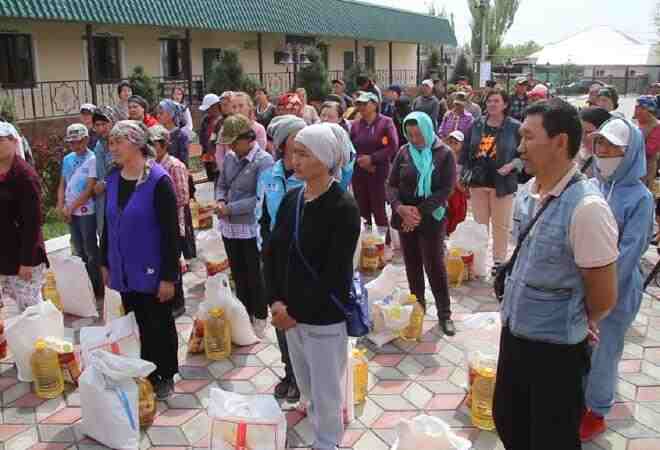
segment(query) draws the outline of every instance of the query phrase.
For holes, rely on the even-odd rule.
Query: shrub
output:
[[[209,74],[209,80],[207,88],[207,92],[216,92],[219,96],[222,92],[229,91],[238,91],[243,89],[245,83],[249,83],[246,79],[243,68],[239,60],[239,52],[235,49],[229,49],[223,51],[219,61],[213,66]]]
[[[42,203],[44,211],[56,207],[57,201],[57,192],[60,179],[62,159],[67,152],[66,148],[64,144],[63,137],[55,135],[49,136],[47,144],[35,144],[32,148],[34,159],[35,168],[41,179],[42,187]]]
[[[129,77],[129,82],[132,88],[133,94],[143,97],[149,104],[152,109],[155,107],[159,99],[158,94],[158,86],[156,81],[144,71],[143,66],[136,66]]]
[[[357,81],[357,77],[361,75],[367,76],[373,79],[373,73],[370,73],[367,69],[363,64],[358,62],[353,64],[349,69],[344,72],[344,81],[346,84],[346,88],[347,92],[352,93],[358,90]]]
[[[321,53],[316,49],[308,49],[306,54],[311,63],[302,66],[297,75],[297,87],[301,87],[305,88],[310,101],[321,101],[326,98],[330,91],[330,86],[328,72],[322,60]]]

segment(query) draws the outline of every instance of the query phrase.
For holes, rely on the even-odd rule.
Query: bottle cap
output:
[[[211,317],[216,318],[221,318],[224,316],[224,312],[222,308],[213,308],[209,313]]]
[[[35,344],[35,350],[43,350],[47,348],[47,343],[42,339],[38,339]]]

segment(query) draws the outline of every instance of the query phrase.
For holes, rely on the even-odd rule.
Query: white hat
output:
[[[421,84],[433,88],[434,86],[433,80],[429,79],[423,80]]]
[[[215,94],[210,93],[204,96],[202,105],[200,105],[199,110],[202,111],[206,111],[211,107],[216,104],[220,102],[220,98]]]
[[[464,140],[464,134],[460,130],[456,130],[452,132],[447,136],[453,138],[457,141],[459,142],[463,142]]]
[[[15,139],[19,139],[19,135],[17,130],[16,129],[11,123],[7,122],[0,121],[0,137],[10,137],[10,136]]]
[[[625,147],[629,145],[631,136],[629,127],[623,119],[615,118],[604,123],[600,129],[593,136],[599,136],[604,138],[613,145],[621,147]]]
[[[92,113],[96,110],[96,106],[93,104],[89,103],[85,103],[81,105],[80,109],[80,113],[87,112]]]
[[[89,137],[89,133],[87,128],[84,124],[80,123],[76,123],[69,125],[67,129],[66,128],[65,142],[69,143],[73,142],[77,142]]]

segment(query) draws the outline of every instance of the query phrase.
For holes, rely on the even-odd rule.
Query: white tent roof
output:
[[[653,46],[641,43],[633,38],[609,26],[596,26],[580,32],[558,42],[546,45],[543,49],[531,55],[530,58],[535,58],[537,66],[548,64],[553,65],[572,64],[584,66],[639,66],[660,64],[660,56]]]

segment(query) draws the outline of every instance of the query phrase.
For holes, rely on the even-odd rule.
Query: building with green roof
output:
[[[18,119],[26,120],[75,114],[83,102],[116,103],[115,85],[139,65],[149,74],[159,79],[162,85],[181,83],[196,97],[203,94],[203,76],[226,48],[238,49],[243,69],[273,93],[291,89],[292,74],[304,59],[305,48],[316,47],[320,49],[333,78],[342,78],[343,74],[356,60],[367,66],[381,86],[393,83],[412,85],[418,82],[419,44],[457,45],[455,35],[446,19],[347,0],[91,0],[0,0],[0,85],[0,94],[14,98]]]

